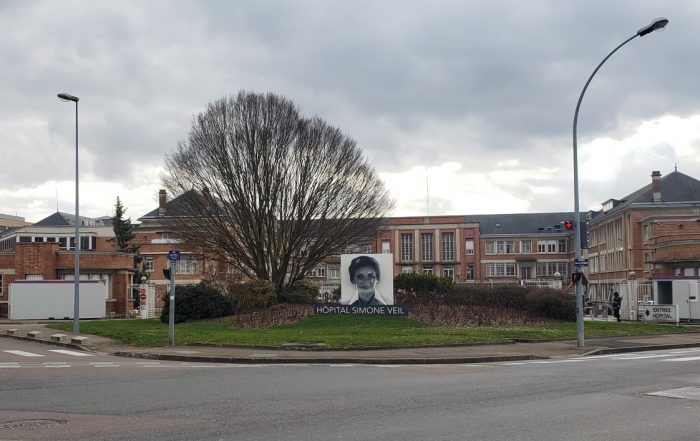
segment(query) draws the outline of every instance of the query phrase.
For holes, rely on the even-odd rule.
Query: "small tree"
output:
[[[130,244],[134,237],[133,226],[130,218],[125,219],[123,218],[126,211],[121,202],[118,195],[115,206],[115,215],[112,217],[113,229],[115,237],[109,241],[116,244],[116,250],[123,252],[134,252],[139,248]]]
[[[149,277],[145,272],[141,271],[139,265],[142,259],[139,253],[139,246],[130,243],[135,236],[130,218],[124,219],[126,209],[121,202],[118,195],[115,206],[115,214],[112,218],[113,229],[115,237],[108,241],[115,244],[117,251],[129,253],[134,253],[134,284],[139,284],[142,276]],[[135,286],[132,290],[133,307],[138,307],[140,302],[139,291]]]

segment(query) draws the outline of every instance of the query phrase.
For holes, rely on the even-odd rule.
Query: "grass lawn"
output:
[[[176,325],[174,333],[176,345],[204,344],[217,345],[243,345],[277,347],[284,343],[324,343],[330,348],[392,347],[506,342],[510,339],[546,340],[576,339],[576,323],[561,323],[539,326],[483,327],[452,327],[431,325],[403,317],[323,315],[313,315],[297,323],[268,329],[237,329],[225,324],[202,321],[189,322]],[[167,345],[168,325],[156,320],[116,320],[80,321],[81,333],[108,337],[130,345],[147,347]],[[695,332],[699,329],[693,326],[615,322],[590,321],[585,323],[585,337],[626,336],[667,333]],[[47,325],[51,328],[70,331],[73,325],[69,321]]]

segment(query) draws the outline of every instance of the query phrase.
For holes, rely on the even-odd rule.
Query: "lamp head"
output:
[[[65,93],[60,93],[56,96],[63,101],[72,101],[77,103],[79,100],[79,98],[75,96]]]
[[[637,35],[641,37],[646,35],[652,32],[658,30],[662,30],[669,23],[668,19],[662,17],[653,20],[650,24],[642,28],[637,31]]]

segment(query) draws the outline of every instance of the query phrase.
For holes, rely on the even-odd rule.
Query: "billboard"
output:
[[[347,254],[341,256],[341,305],[360,306],[394,305],[393,284],[393,263],[391,254]]]

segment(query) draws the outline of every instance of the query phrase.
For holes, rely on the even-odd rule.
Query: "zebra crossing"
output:
[[[660,362],[690,362],[700,360],[700,348],[691,348],[687,349],[668,350],[661,352],[642,352],[624,353],[600,355],[583,356],[559,359],[537,360],[532,360],[513,362],[507,362],[497,363],[498,365],[515,366],[519,365],[540,364],[580,363],[591,362],[604,360],[624,362],[644,360],[656,360]]]

